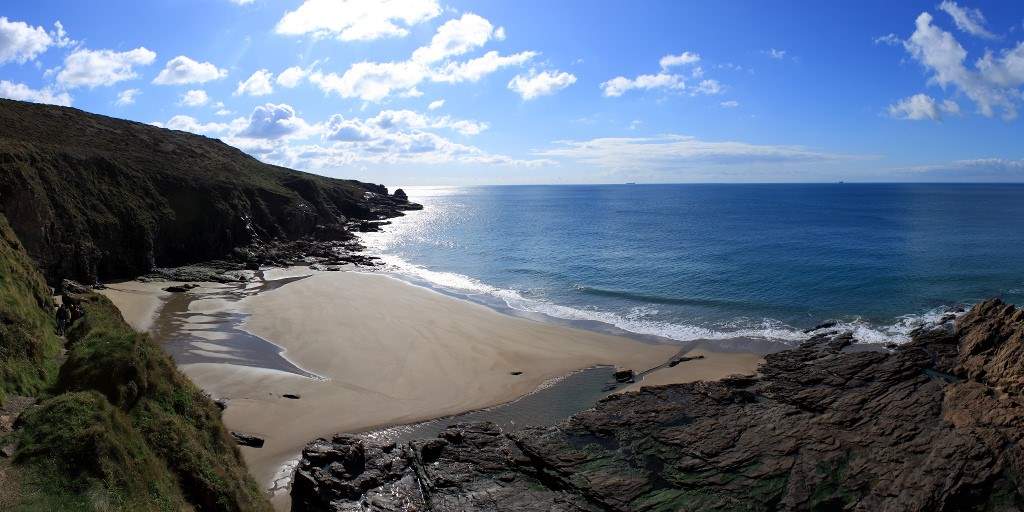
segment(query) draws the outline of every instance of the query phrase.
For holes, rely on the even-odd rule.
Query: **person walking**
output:
[[[70,319],[70,312],[66,304],[62,303],[59,307],[56,313],[57,329],[58,335],[62,336],[64,335]]]

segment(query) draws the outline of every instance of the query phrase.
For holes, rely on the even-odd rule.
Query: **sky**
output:
[[[0,97],[72,106],[87,111],[215,137],[267,162],[334,177],[354,178],[394,186],[468,184],[672,182],[966,181],[1024,182],[1024,1],[843,2],[793,1],[618,1],[271,0],[5,1],[0,7]]]

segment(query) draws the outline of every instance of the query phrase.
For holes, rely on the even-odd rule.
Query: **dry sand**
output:
[[[283,463],[295,458],[305,444],[316,437],[424,420],[500,404],[529,393],[548,380],[594,365],[626,366],[639,372],[662,364],[679,351],[677,346],[651,343],[505,315],[486,307],[409,284],[385,275],[327,271],[230,304],[217,300],[195,300],[188,308],[193,312],[212,313],[223,307],[250,314],[242,329],[285,348],[284,356],[303,369],[324,377],[317,380],[286,372],[219,363],[185,364],[181,369],[212,396],[230,398],[223,418],[228,428],[259,435],[267,441],[262,449],[242,448],[248,464],[260,485],[271,485]],[[642,385],[718,378],[735,373],[751,373],[761,357],[753,354],[721,354],[701,350],[705,357],[651,373]],[[151,282],[114,285],[107,292],[133,326],[149,326],[160,300],[160,287]],[[278,496],[275,503],[283,507],[286,497]],[[282,394],[297,394],[301,399],[286,399]]]
[[[173,283],[145,283],[137,281],[127,281],[107,284],[105,289],[99,291],[106,296],[118,307],[126,321],[135,329],[142,332],[148,331],[157,317],[164,297],[170,293],[162,291],[163,287],[169,286]]]

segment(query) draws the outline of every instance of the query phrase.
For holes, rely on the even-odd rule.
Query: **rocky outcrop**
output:
[[[502,434],[493,425],[463,425],[450,428],[437,439],[384,447],[349,435],[313,442],[305,451],[296,472],[292,493],[295,510],[550,511],[831,510],[897,511],[950,510],[1021,510],[1024,506],[1020,482],[1024,474],[1024,395],[1024,312],[994,299],[978,305],[958,319],[916,333],[912,342],[891,351],[850,350],[850,335],[816,336],[796,349],[768,355],[759,377],[738,377],[719,381],[643,388],[640,392],[614,395],[558,426]]]
[[[52,285],[67,277],[91,284],[97,278],[134,277],[158,267],[172,267],[226,257],[236,248],[255,247],[257,251],[275,241],[315,240],[344,240],[350,237],[351,224],[401,215],[403,210],[420,208],[379,185],[323,177],[265,164],[217,140],[183,132],[91,114],[73,108],[0,100],[0,212],[5,214],[27,250]]]

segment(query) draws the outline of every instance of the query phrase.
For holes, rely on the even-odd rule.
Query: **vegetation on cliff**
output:
[[[25,414],[23,426],[18,432],[19,447],[14,461],[26,471],[24,509],[61,509],[180,510],[186,505],[199,510],[245,511],[267,509],[264,495],[248,474],[239,452],[220,420],[220,409],[176,368],[172,360],[147,335],[132,331],[110,301],[97,293],[70,296],[86,313],[68,332],[70,350],[52,392],[56,394]]]
[[[8,394],[35,395],[56,375],[56,357],[60,351],[60,342],[54,332],[53,304],[49,289],[8,224],[6,218],[0,213],[0,405]]]

